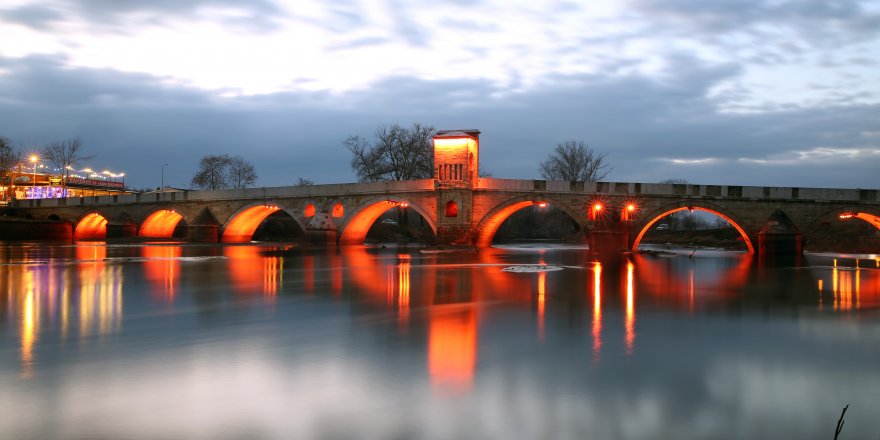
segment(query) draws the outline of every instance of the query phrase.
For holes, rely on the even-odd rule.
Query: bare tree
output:
[[[257,179],[257,175],[253,165],[245,160],[240,156],[236,156],[229,158],[227,174],[227,179],[228,183],[232,188],[241,189],[246,188],[254,184]]]
[[[199,163],[199,169],[193,177],[191,182],[195,187],[212,190],[224,189],[229,187],[227,172],[227,168],[231,159],[227,154],[222,155],[206,155],[202,157]]]
[[[56,142],[45,145],[41,150],[42,157],[50,162],[64,174],[63,184],[65,185],[70,173],[71,167],[80,161],[91,159],[94,155],[82,155],[83,142],[78,136],[64,141]]]
[[[436,131],[433,127],[416,123],[410,128],[404,128],[396,124],[380,126],[375,133],[376,143],[372,144],[366,139],[359,136],[350,136],[342,143],[352,154],[351,166],[361,182],[396,180],[409,180],[429,178],[433,175],[433,150],[432,139]]]
[[[13,148],[8,138],[0,137],[0,176],[5,176],[21,162],[22,158],[21,152]]]
[[[540,164],[540,173],[546,180],[575,181],[598,181],[607,176],[611,169],[606,160],[606,155],[598,153],[585,145],[583,141],[569,140],[558,144],[545,161]]]
[[[301,178],[303,177],[298,177],[298,181],[293,185],[296,186],[311,186],[315,184],[315,182],[309,179]]]
[[[342,144],[352,153],[351,166],[361,182],[372,182],[381,180],[384,173],[381,158],[381,154],[378,149],[374,149],[366,139],[360,136],[354,135],[347,138]]]

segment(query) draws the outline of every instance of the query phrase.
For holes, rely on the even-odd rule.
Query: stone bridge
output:
[[[821,225],[842,220],[840,216],[861,218],[880,229],[880,201],[877,190],[661,184],[611,182],[568,182],[479,178],[472,187],[446,187],[436,179],[394,182],[342,184],[212,191],[189,191],[59,199],[28,200],[18,201],[15,206],[35,219],[59,221],[69,227],[69,236],[80,239],[139,237],[169,238],[180,221],[187,225],[187,239],[194,241],[248,242],[257,227],[271,214],[282,210],[313,240],[343,244],[361,244],[372,224],[389,209],[405,206],[419,214],[434,232],[438,243],[488,246],[502,222],[516,212],[527,207],[547,204],[565,211],[579,227],[584,239],[596,246],[635,249],[646,232],[665,216],[680,210],[703,210],[728,220],[740,233],[749,251],[754,252],[769,248],[799,250],[801,242],[821,233]]]
[[[14,206],[32,218],[49,221],[62,228],[61,236],[79,239],[96,239],[133,237],[170,238],[178,224],[186,224],[187,239],[194,241],[248,242],[260,224],[270,215],[283,210],[312,241],[343,244],[362,243],[374,221],[391,208],[405,206],[418,213],[433,230],[438,244],[489,245],[502,222],[517,211],[527,207],[551,205],[569,214],[593,249],[636,249],[645,233],[662,217],[681,210],[703,210],[724,218],[738,230],[749,252],[800,252],[803,241],[822,233],[822,226],[846,218],[864,219],[880,230],[880,191],[873,189],[839,189],[607,182],[572,182],[478,178],[479,130],[440,131],[434,138],[434,178],[424,180],[203,191],[158,192],[126,195],[16,201]]]

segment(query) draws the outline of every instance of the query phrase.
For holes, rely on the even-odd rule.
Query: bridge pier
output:
[[[194,242],[211,242],[215,243],[219,241],[219,226],[214,224],[192,224],[187,226],[187,235],[186,240]]]
[[[594,230],[589,232],[588,237],[588,241],[591,253],[599,255],[603,255],[620,254],[629,250],[629,234],[625,231]]]
[[[133,223],[112,223],[108,222],[106,226],[106,239],[112,239],[131,238],[137,236],[137,225]]]

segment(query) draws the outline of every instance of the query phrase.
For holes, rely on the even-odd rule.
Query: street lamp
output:
[[[36,154],[32,154],[29,158],[29,159],[33,164],[34,168],[33,175],[32,186],[35,187],[36,185],[36,173],[37,163],[39,159],[39,158]]]
[[[161,170],[161,180],[160,193],[163,189],[164,191],[164,168],[170,164],[166,163],[162,165]]]

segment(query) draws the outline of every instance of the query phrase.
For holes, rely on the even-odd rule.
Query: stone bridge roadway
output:
[[[801,241],[822,232],[822,225],[841,220],[841,216],[866,220],[880,230],[880,191],[873,189],[839,189],[604,182],[566,182],[483,178],[472,187],[440,187],[434,179],[412,181],[259,188],[236,190],[170,192],[60,199],[20,200],[14,206],[35,219],[52,220],[68,224],[70,236],[80,239],[116,238],[137,236],[161,238],[170,236],[179,222],[186,222],[189,241],[247,242],[261,222],[270,214],[284,210],[311,239],[343,244],[362,243],[373,222],[388,209],[404,204],[421,215],[434,232],[440,244],[465,244],[488,246],[501,223],[513,213],[528,206],[547,203],[564,211],[577,223],[584,235],[593,245],[635,249],[642,237],[658,220],[675,211],[688,209],[708,211],[724,218],[737,228],[750,252],[760,252],[774,248],[800,250]]]

